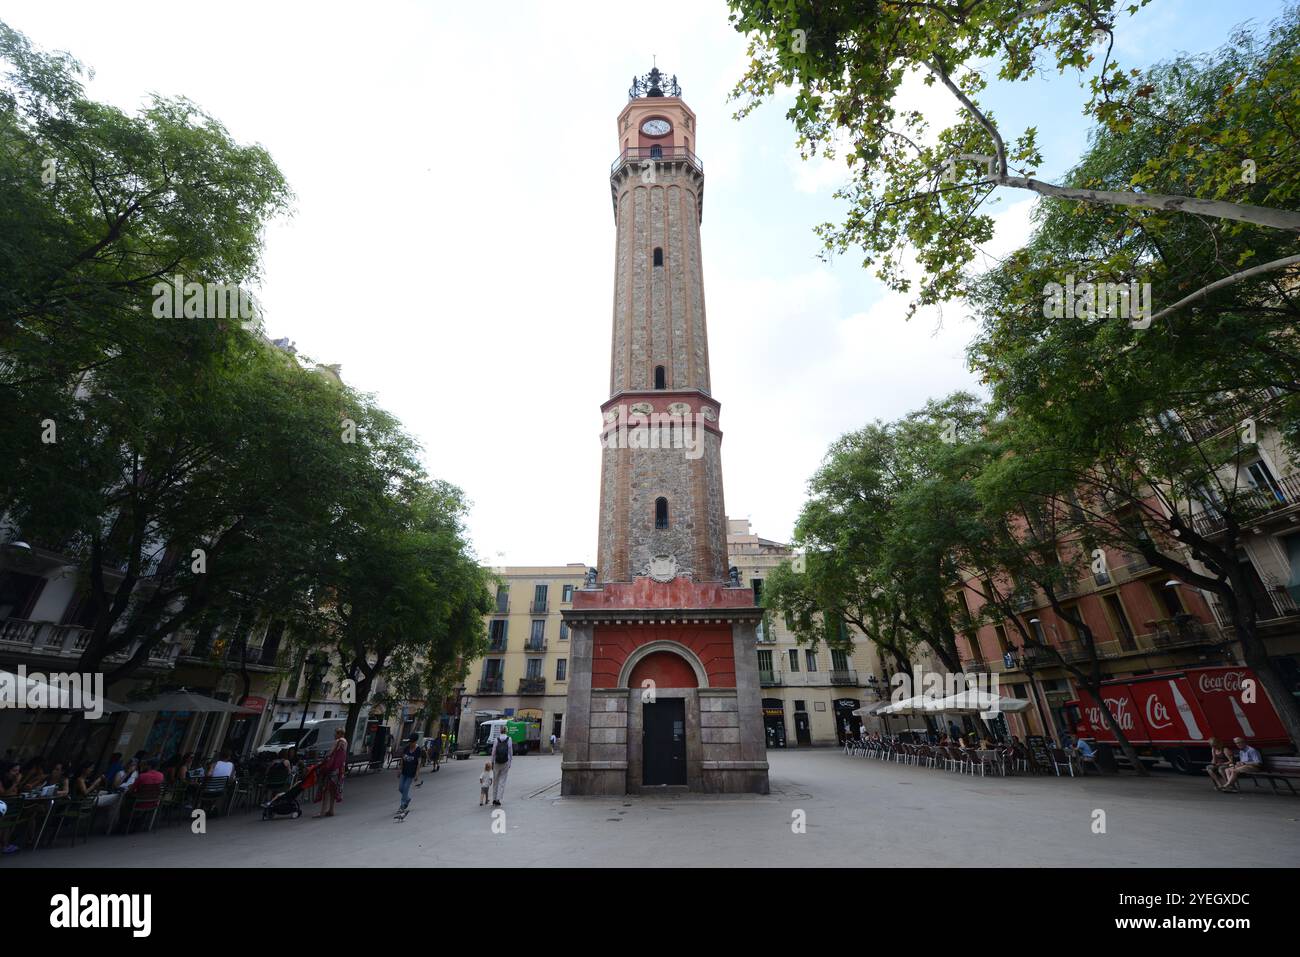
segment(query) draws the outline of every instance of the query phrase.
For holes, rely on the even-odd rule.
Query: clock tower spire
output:
[[[564,616],[572,630],[562,789],[564,794],[633,793],[647,787],[680,786],[693,790],[767,793],[768,784],[754,633],[761,614],[751,591],[729,575],[721,457],[720,402],[712,395],[700,241],[705,171],[696,153],[696,116],[683,99],[677,79],[655,68],[634,80],[617,120],[618,152],[609,176],[615,227],[615,262],[609,396],[601,406],[603,422],[598,564]]]

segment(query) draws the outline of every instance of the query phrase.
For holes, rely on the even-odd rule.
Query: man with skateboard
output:
[[[409,811],[410,797],[410,791],[412,784],[417,778],[420,763],[419,734],[411,734],[406,747],[401,756],[401,764],[399,780],[399,789],[401,796],[401,803],[394,817],[401,821]]]

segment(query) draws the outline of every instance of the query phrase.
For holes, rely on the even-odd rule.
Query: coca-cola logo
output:
[[[1118,725],[1125,732],[1132,730],[1134,726],[1133,714],[1128,710],[1128,699],[1105,699],[1105,704]]]
[[[1229,671],[1217,674],[1203,673],[1199,676],[1199,689],[1206,693],[1233,693],[1241,690],[1243,682],[1246,678],[1246,673],[1239,671]]]
[[[1161,729],[1172,725],[1172,719],[1165,706],[1156,695],[1152,694],[1147,698],[1145,710],[1148,725],[1154,729]]]

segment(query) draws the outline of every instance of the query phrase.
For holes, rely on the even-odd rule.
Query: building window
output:
[[[790,672],[794,673],[798,673],[800,669],[797,649],[790,649],[788,652]]]
[[[661,247],[656,247],[653,252],[653,265],[657,267],[663,266],[663,251]]]
[[[496,600],[496,614],[504,614],[508,612],[509,586],[499,586],[497,591]]]
[[[562,602],[567,603],[572,602],[574,587],[572,584],[565,584],[562,588]]]
[[[762,602],[762,592],[763,580],[759,578],[751,579],[751,585],[754,595],[754,602],[755,606],[761,606]]]
[[[650,149],[650,158],[661,158],[663,154],[661,145],[653,145]]]
[[[655,503],[655,525],[656,529],[667,529],[669,525],[668,500],[663,497],[658,497]]]
[[[996,625],[994,629],[998,644],[1001,651],[1004,655],[1012,650],[1008,639],[1005,627],[1002,625]]]
[[[563,713],[555,713],[553,717],[552,734],[558,739],[562,737]]]
[[[543,659],[539,658],[528,658],[526,666],[526,677],[531,678],[541,678],[543,675],[542,669]]]
[[[1159,586],[1153,585],[1151,586],[1161,604],[1170,618],[1176,618],[1186,612],[1179,594],[1179,586],[1164,584]]]
[[[1126,650],[1133,650],[1136,646],[1133,630],[1129,621],[1121,599],[1117,593],[1111,593],[1103,597],[1103,603],[1109,612],[1112,620],[1112,629],[1116,634],[1122,648]]]
[[[492,650],[499,651],[504,651],[506,646],[507,636],[508,621],[504,619],[497,619],[491,621],[489,625],[489,639]]]
[[[529,641],[529,649],[536,650],[544,647],[544,641],[545,619],[536,619],[531,622],[531,629]]]
[[[794,710],[797,712],[801,712],[806,711],[806,700],[796,699],[794,702]]]
[[[770,674],[773,670],[772,652],[769,650],[760,650],[758,653],[759,671]]]
[[[567,659],[560,658],[556,662],[556,681],[565,681],[567,677]]]
[[[816,653],[812,650],[805,650],[805,659],[806,669],[810,674],[818,671]]]
[[[657,390],[662,390],[666,388],[666,379],[665,366],[655,366],[654,375],[654,388]]]
[[[849,667],[846,653],[840,649],[831,649],[832,663],[832,668],[836,671],[848,671]]]
[[[559,640],[564,641],[569,639],[569,628],[566,622],[560,621]]]

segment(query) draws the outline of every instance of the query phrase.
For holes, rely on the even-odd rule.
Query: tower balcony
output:
[[[630,164],[643,164],[650,161],[677,162],[686,162],[702,175],[704,172],[702,163],[694,153],[682,146],[655,146],[646,147],[630,147],[622,151],[611,166],[611,177]]]

